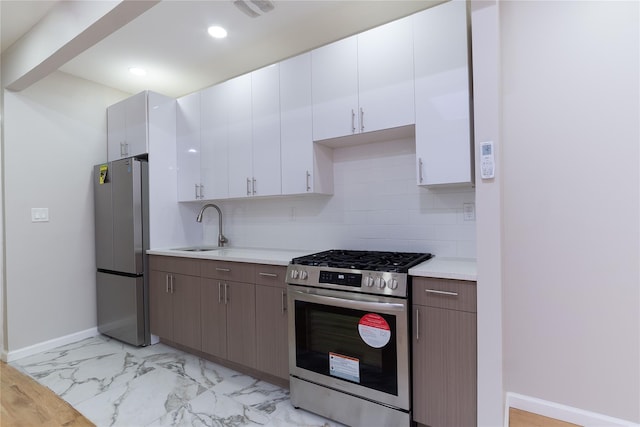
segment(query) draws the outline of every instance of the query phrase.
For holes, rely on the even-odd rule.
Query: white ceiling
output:
[[[131,93],[149,89],[171,96],[178,97],[244,73],[426,8],[443,0],[368,0],[346,1],[320,0],[274,0],[275,9],[256,18],[250,18],[233,5],[233,0],[196,1],[188,0],[165,0],[62,66],[61,71]],[[55,6],[56,1],[21,1],[1,0],[2,11],[1,36],[3,50],[29,29]],[[230,35],[224,40],[216,40],[207,35],[207,27],[215,24],[224,26]],[[137,77],[130,74],[127,69],[133,66],[147,68],[148,74],[144,77]]]

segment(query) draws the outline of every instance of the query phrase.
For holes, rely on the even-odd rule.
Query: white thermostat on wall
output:
[[[495,174],[494,146],[493,141],[487,141],[481,143],[481,166],[481,179],[489,179],[494,178]]]

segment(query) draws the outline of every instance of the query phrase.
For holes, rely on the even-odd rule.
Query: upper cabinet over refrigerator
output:
[[[158,106],[175,103],[175,99],[150,91],[143,91],[124,100],[112,105],[107,108],[107,152],[108,162],[124,158],[144,156],[149,153],[150,127],[154,117],[162,114],[163,109]]]

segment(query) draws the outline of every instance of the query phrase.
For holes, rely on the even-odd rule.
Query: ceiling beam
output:
[[[2,54],[2,87],[12,91],[21,91],[45,77],[82,52],[86,50],[145,12],[160,1],[158,0],[91,1],[78,0],[74,1],[61,1],[35,26]]]

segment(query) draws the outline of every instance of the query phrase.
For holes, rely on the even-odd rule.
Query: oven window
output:
[[[300,301],[295,301],[296,365],[301,368],[325,375],[339,378],[369,388],[397,396],[397,361],[396,320],[395,316]],[[384,337],[380,344],[375,346],[367,344],[361,335],[358,327],[363,318],[367,319],[372,317],[385,319],[381,323],[389,327],[390,337]]]

